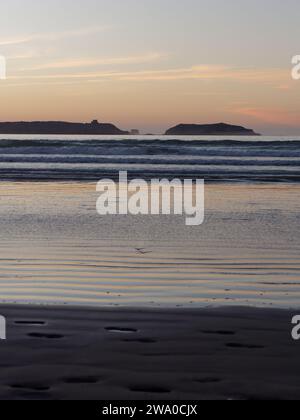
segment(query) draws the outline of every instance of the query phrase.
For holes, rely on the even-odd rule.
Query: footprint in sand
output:
[[[129,334],[133,333],[137,333],[138,331],[137,329],[129,328],[111,327],[106,327],[105,330],[111,333]]]
[[[227,336],[231,335],[232,336],[236,334],[236,332],[227,330],[219,330],[215,331],[211,330],[205,330],[200,332],[204,333],[202,334],[213,335],[222,335]]]
[[[199,383],[203,384],[218,383],[222,382],[222,380],[218,378],[208,377],[206,378],[196,379],[193,381]]]
[[[171,392],[171,390],[160,386],[148,386],[139,385],[128,388],[131,390],[129,391],[146,393],[161,394],[166,394]]]
[[[63,382],[64,382],[67,384],[94,384],[98,383],[100,379],[97,377],[88,376],[84,376],[82,377],[75,377],[63,378]]]
[[[59,334],[52,334],[34,333],[30,333],[27,335],[31,338],[48,339],[60,339],[64,338],[64,336]]]
[[[49,391],[50,389],[50,387],[45,385],[32,383],[22,383],[18,384],[13,384],[9,386],[13,389],[22,390],[35,391],[42,392]]]
[[[122,340],[123,342],[134,343],[151,344],[157,343],[157,341],[153,339],[149,338],[143,338],[139,339],[126,339]]]
[[[45,326],[46,324],[46,322],[42,321],[28,321],[23,320],[19,321],[15,321],[14,323],[15,325],[26,326]]]
[[[226,347],[236,349],[263,349],[266,347],[259,345],[249,345],[238,343],[228,343],[227,342]]]

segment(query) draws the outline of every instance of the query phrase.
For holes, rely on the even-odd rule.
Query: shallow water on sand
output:
[[[0,301],[60,304],[65,303],[77,305],[199,307],[214,305],[251,305],[267,307],[300,307],[300,231],[300,184],[211,184],[206,186],[206,210],[205,223],[198,227],[186,227],[183,216],[98,216],[95,207],[97,196],[94,183],[33,183],[1,182],[0,187]]]

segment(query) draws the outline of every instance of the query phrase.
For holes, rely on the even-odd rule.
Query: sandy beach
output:
[[[0,230],[1,234],[0,295],[0,314],[7,318],[7,341],[0,341],[0,400],[172,400],[275,400],[300,398],[300,379],[299,343],[291,340],[292,316],[299,314],[300,284],[299,184],[262,183],[258,184],[230,183],[206,184],[206,213],[204,225],[188,229],[182,216],[99,216],[96,211],[97,194],[94,182],[0,182]]]
[[[0,312],[7,320],[7,341],[0,341],[1,376],[0,381],[1,399],[82,400],[196,400],[219,399],[225,400],[296,399],[300,397],[300,375],[299,344],[291,339],[291,319],[296,312],[273,309],[230,308],[189,310],[181,309],[110,309],[7,305],[1,305]]]

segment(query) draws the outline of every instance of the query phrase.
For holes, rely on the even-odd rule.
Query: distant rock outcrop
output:
[[[99,123],[96,119],[90,123],[74,123],[58,121],[54,121],[42,122],[38,121],[34,122],[0,122],[0,134],[21,134],[60,135],[123,135],[130,134],[126,131],[122,131],[114,125],[106,123]]]
[[[181,124],[174,127],[166,131],[165,135],[174,135],[178,136],[183,135],[191,135],[189,136],[198,135],[225,135],[248,136],[256,136],[260,134],[255,133],[254,130],[245,128],[241,126],[238,126],[221,123],[216,124],[201,125],[193,124]]]

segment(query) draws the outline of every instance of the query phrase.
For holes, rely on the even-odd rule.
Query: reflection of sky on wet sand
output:
[[[206,213],[205,222],[202,226],[189,228],[185,226],[184,218],[180,216],[98,216],[95,207],[98,195],[95,190],[95,184],[65,183],[0,183],[0,231],[1,235],[0,292],[2,301],[14,301],[108,305],[183,306],[190,307],[225,304],[249,304],[265,306],[298,306],[300,296],[299,229],[299,185],[206,185]]]

